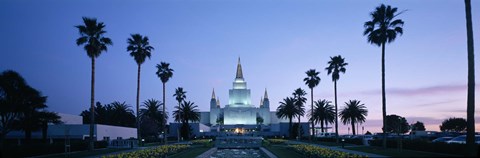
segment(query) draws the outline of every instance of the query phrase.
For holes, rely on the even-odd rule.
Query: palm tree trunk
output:
[[[95,75],[95,59],[96,58],[92,57],[92,61],[91,82],[91,103],[90,112],[91,110],[90,117],[90,131],[89,135],[90,139],[89,145],[89,149],[91,152],[94,148],[94,117],[95,113],[94,102],[94,93]]]
[[[166,106],[165,99],[165,82],[163,82],[163,112],[162,110],[163,114],[162,120],[163,124],[162,123],[163,131],[163,136],[165,146],[167,144],[166,131],[166,122],[165,115],[166,117],[165,106]]]
[[[26,144],[30,144],[31,140],[31,136],[32,130],[28,128],[26,129],[25,130],[25,142]]]
[[[386,101],[385,84],[385,43],[386,42],[382,43],[382,107],[383,125],[383,148],[386,148],[386,135]]]
[[[142,65],[138,64],[137,77],[137,88],[136,105],[136,113],[137,133],[137,137],[139,142],[138,143],[142,145],[141,132],[139,114],[139,105],[140,89],[140,78],[141,66]]]
[[[300,139],[301,139],[300,132],[301,127],[300,122],[300,114],[298,117],[298,123],[297,134],[297,138]]]
[[[48,123],[42,123],[42,127],[43,125],[42,130],[42,142],[47,143],[47,137],[48,127]]]
[[[289,133],[289,137],[292,138],[292,132],[293,134],[292,129],[292,117],[289,117],[289,131],[288,129]]]
[[[351,123],[352,129],[352,134],[355,135],[356,135],[355,124],[355,123],[352,119]]]
[[[312,134],[310,138],[311,138],[310,140],[315,137],[315,131],[313,117],[313,111],[314,113],[313,108],[313,88],[311,88],[311,122],[312,130]]]
[[[467,106],[467,137],[466,141],[468,152],[468,156],[473,156],[477,155],[476,153],[475,136],[475,88],[474,54],[474,49],[473,30],[472,25],[471,8],[471,4],[470,0],[465,0],[466,21],[467,29],[467,36],[468,58],[468,75]]]
[[[337,105],[337,83],[335,79],[334,84],[334,88],[335,104],[335,129],[336,139],[336,143],[339,143],[338,126],[338,116],[337,112],[338,114]]]
[[[322,120],[320,121],[321,125],[321,131],[323,134],[324,130],[324,121]]]

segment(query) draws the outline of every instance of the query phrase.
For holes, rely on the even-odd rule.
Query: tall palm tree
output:
[[[330,103],[332,102],[325,100],[319,100],[314,102],[315,106],[314,105],[313,111],[311,111],[310,117],[310,121],[312,121],[315,123],[320,123],[321,127],[321,131],[323,134],[325,127],[324,129],[324,124],[327,125],[325,124],[329,122],[333,123],[335,116],[335,112],[333,107]]]
[[[340,78],[340,73],[344,73],[347,71],[346,70],[345,66],[348,65],[340,55],[332,57],[329,57],[332,59],[328,62],[329,66],[325,68],[327,70],[327,74],[332,76],[332,81],[334,82],[334,86],[335,106],[335,126],[336,140],[337,144],[339,142],[338,127],[338,114],[337,95],[337,82]]]
[[[467,136],[466,143],[468,147],[469,156],[476,156],[475,134],[475,87],[474,54],[474,43],[473,34],[472,21],[471,8],[471,4],[470,0],[465,0],[466,23],[467,31],[467,38],[468,60],[468,75],[467,106]]]
[[[163,85],[163,107],[162,111],[164,115],[165,116],[166,116],[165,103],[165,85],[168,81],[173,75],[174,70],[170,68],[169,67],[170,64],[169,63],[161,62],[161,63],[156,65],[157,69],[156,75],[157,73],[157,75],[160,79]],[[163,116],[162,121],[162,126],[164,137],[163,135],[164,140],[164,144],[166,144],[167,140],[165,134],[166,136],[166,120]]]
[[[200,113],[198,109],[198,106],[194,104],[194,102],[187,101],[183,101],[183,103],[178,106],[175,106],[176,111],[175,109],[173,112],[173,116],[176,122],[180,122],[182,123],[183,131],[185,132],[184,139],[189,139],[190,135],[189,131],[190,131],[189,121],[192,122],[199,121],[200,119]]]
[[[289,120],[289,135],[291,138],[292,134],[292,121],[293,117],[295,117],[297,113],[297,109],[295,105],[295,99],[292,97],[287,97],[283,99],[284,100],[278,103],[280,104],[277,108],[276,112],[276,116],[279,118],[285,118]]]
[[[356,100],[349,100],[349,102],[345,102],[345,106],[346,105],[341,111],[340,114],[339,114],[344,125],[345,124],[351,123],[353,136],[354,135],[356,135],[355,127],[355,123],[361,123],[365,122],[366,118],[367,114],[368,116],[368,111],[364,105],[365,104],[361,104],[360,101]]]
[[[368,35],[367,39],[369,43],[379,46],[381,46],[382,50],[382,96],[382,107],[383,125],[382,129],[385,134],[386,118],[386,103],[385,80],[385,44],[393,42],[396,38],[398,33],[399,35],[403,34],[403,26],[404,22],[400,19],[394,19],[403,12],[397,13],[397,8],[381,4],[380,6],[376,7],[374,11],[370,13],[372,20],[365,22],[364,27],[365,29],[363,34]],[[386,148],[386,136],[384,133],[383,138],[383,147]]]
[[[93,150],[93,145],[94,137],[93,139],[94,121],[94,95],[95,73],[95,58],[99,57],[102,52],[107,51],[107,45],[111,45],[113,44],[110,38],[105,37],[104,34],[107,32],[104,30],[105,26],[103,22],[96,23],[98,22],[95,18],[91,18],[83,17],[84,25],[80,25],[74,26],[79,29],[80,37],[76,41],[77,46],[84,45],[84,49],[87,53],[87,54],[91,59],[91,69],[92,67],[91,76],[91,96],[90,107],[91,111],[90,136],[89,134],[90,139],[89,150]]]
[[[297,110],[296,116],[298,117],[298,124],[297,135],[300,139],[300,130],[301,128],[300,123],[300,119],[305,113],[305,108],[304,104],[305,104],[307,99],[306,99],[305,95],[307,94],[303,89],[299,88],[296,88],[292,94],[294,96],[295,102],[295,106]]]
[[[311,89],[311,110],[310,116],[313,116],[314,108],[313,92],[313,88],[317,86],[320,82],[322,80],[318,76],[320,72],[318,72],[314,69],[311,69],[306,72],[307,76],[304,80],[305,84]],[[309,138],[311,139],[315,137],[315,132],[314,123],[313,119],[311,119],[312,137]]]
[[[136,106],[136,110],[137,134],[138,140],[141,141],[141,131],[139,117],[139,110],[140,88],[140,78],[141,66],[145,61],[147,57],[150,59],[152,50],[154,50],[154,49],[149,43],[149,39],[147,36],[143,36],[139,34],[131,34],[131,37],[127,39],[128,46],[127,47],[127,51],[130,52],[130,56],[132,56],[137,64],[138,67],[137,72],[137,85]],[[141,143],[140,141],[139,144]]]
[[[183,102],[186,98],[186,94],[187,92],[183,90],[183,88],[181,87],[179,87],[175,89],[175,94],[173,95],[177,101],[178,103],[178,105],[180,105],[182,101]]]

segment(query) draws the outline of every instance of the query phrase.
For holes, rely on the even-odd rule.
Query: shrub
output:
[[[139,150],[131,152],[117,154],[113,155],[104,156],[101,158],[121,158],[140,157],[166,157],[167,155],[171,155],[182,151],[190,147],[188,146],[190,145],[165,145],[157,147],[145,149],[143,150]]]
[[[272,144],[285,144],[287,141],[288,140],[282,139],[268,139],[268,141]]]
[[[327,158],[346,157],[366,157],[360,155],[352,154],[345,152],[337,151],[329,149],[323,148],[316,146],[310,145],[300,144],[298,145],[292,145],[291,147],[296,151],[301,154],[302,154],[306,157],[311,158]]]

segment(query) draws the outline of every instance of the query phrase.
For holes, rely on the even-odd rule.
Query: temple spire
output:
[[[220,107],[220,102],[218,96],[216,101],[217,107]]]
[[[242,78],[243,80],[243,74],[241,65],[240,60],[240,56],[238,59],[237,71],[236,74],[236,78]]]
[[[215,92],[213,88],[212,94],[212,98],[210,99],[216,99],[215,94]]]
[[[265,91],[264,98],[267,99],[268,99],[267,89],[265,87]]]

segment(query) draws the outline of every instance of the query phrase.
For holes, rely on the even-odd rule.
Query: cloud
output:
[[[467,87],[466,85],[438,85],[436,86],[425,87],[415,88],[387,88],[386,92],[387,92],[388,95],[407,96],[430,95],[434,94],[447,93],[457,92],[461,91],[465,91],[466,93]],[[379,95],[381,94],[381,90],[371,90],[367,91],[359,92],[362,94],[375,95]]]

